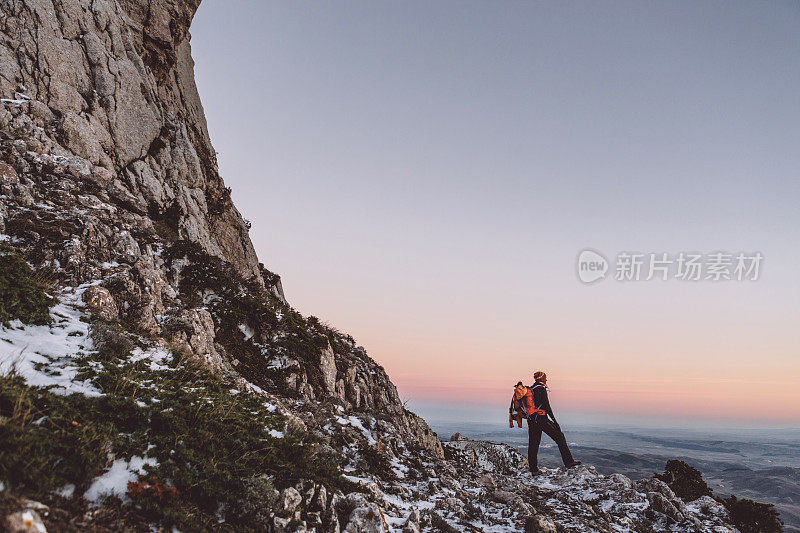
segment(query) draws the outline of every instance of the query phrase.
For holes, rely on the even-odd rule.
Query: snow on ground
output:
[[[130,361],[135,362],[144,359],[150,360],[150,370],[154,371],[169,370],[173,369],[168,365],[167,361],[171,356],[171,352],[168,347],[159,346],[152,348],[144,349],[137,347],[132,351]]]
[[[62,497],[67,498],[71,498],[74,493],[76,488],[74,484],[69,483],[58,489],[54,493]]]
[[[249,325],[245,324],[240,324],[238,328],[243,334],[245,338],[245,340],[249,340],[255,335],[254,331]]]
[[[81,320],[83,304],[80,297],[91,284],[85,284],[74,290],[67,290],[58,294],[58,303],[51,308],[50,313],[53,320],[53,324],[40,326],[24,325],[18,320],[12,321],[8,327],[0,327],[0,373],[6,374],[12,371],[21,376],[30,386],[53,387],[52,392],[59,394],[68,394],[79,393],[88,396],[98,396],[102,393],[90,383],[76,379],[78,369],[74,360],[92,350],[92,342],[88,335],[89,325]]]
[[[138,475],[145,473],[144,467],[147,465],[155,466],[158,462],[152,458],[133,456],[129,462],[122,459],[115,460],[110,469],[98,478],[96,478],[84,495],[85,499],[91,502],[96,503],[100,502],[105,496],[114,495],[121,498],[125,496],[128,482],[134,482],[138,480]]]
[[[362,422],[358,417],[352,415],[346,418],[339,416],[336,417],[336,422],[342,425],[350,425],[358,429],[364,436],[369,444],[373,446],[377,444],[377,442],[374,438],[371,431],[369,429],[365,428]]]
[[[409,471],[409,467],[404,464],[397,458],[393,458],[391,461],[391,466],[393,471],[395,475],[398,479],[404,479]]]

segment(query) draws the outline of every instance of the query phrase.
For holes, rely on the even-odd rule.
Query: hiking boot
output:
[[[535,477],[541,475],[543,472],[539,469],[535,469],[537,470],[531,471],[531,475]]]
[[[574,461],[564,466],[568,469],[577,466],[582,464],[582,462],[580,461]]]

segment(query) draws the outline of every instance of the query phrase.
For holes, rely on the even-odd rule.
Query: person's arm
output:
[[[558,424],[553,413],[545,387],[537,387],[534,391],[534,397],[535,403],[538,408],[543,409],[556,425]]]
[[[548,415],[556,426],[560,428],[560,427],[554,415],[552,408],[550,404],[548,395],[547,394],[546,389],[543,389],[544,397],[544,407],[543,407]]]

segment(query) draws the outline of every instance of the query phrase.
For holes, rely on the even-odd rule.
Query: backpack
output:
[[[523,399],[527,394],[531,394],[531,400],[533,404],[533,412],[528,414],[520,404],[518,400],[514,397],[517,407],[518,412],[523,411],[526,417],[534,415],[539,415],[546,416],[546,412],[542,409],[536,406],[534,398],[535,398],[534,391],[537,388],[546,388],[545,386],[539,383],[535,383],[532,387],[525,387],[526,391],[525,395],[523,395]]]
[[[515,386],[514,393],[512,396],[511,405],[509,409],[509,427],[513,427],[514,420],[516,420],[518,427],[522,427],[522,419],[523,417],[527,418],[527,413],[523,408],[520,400],[530,393],[530,389],[524,386],[521,381]],[[517,395],[522,393],[522,395],[518,400]]]

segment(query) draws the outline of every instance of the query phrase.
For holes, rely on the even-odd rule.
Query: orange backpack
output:
[[[513,418],[516,418],[518,427],[522,427],[522,418],[528,418],[533,415],[539,415],[546,416],[546,412],[542,409],[536,407],[535,405],[533,393],[533,388],[518,384],[515,388],[512,400],[512,408],[516,410],[516,417],[510,417],[510,427],[513,427]],[[533,407],[532,411],[528,412],[524,404],[524,398],[529,395],[531,398],[530,403]],[[536,385],[535,388],[542,385]]]

